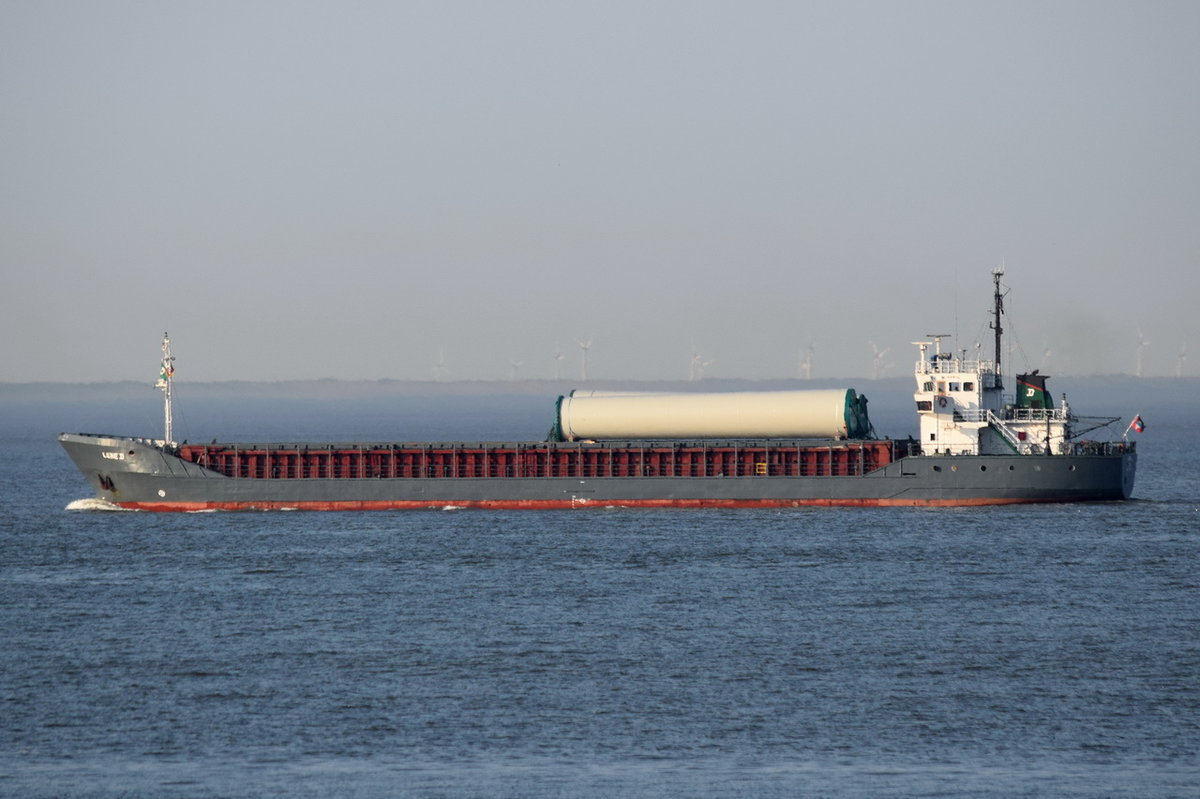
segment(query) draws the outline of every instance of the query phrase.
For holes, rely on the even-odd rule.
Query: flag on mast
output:
[[[1140,414],[1136,414],[1123,434],[1123,438],[1127,438],[1128,434],[1132,430],[1138,433],[1144,432],[1145,428],[1145,423]]]
[[[173,377],[174,371],[173,363],[174,359],[170,347],[170,341],[168,336],[165,332],[162,347],[163,356],[160,363],[160,375],[155,387],[165,388],[168,380]]]

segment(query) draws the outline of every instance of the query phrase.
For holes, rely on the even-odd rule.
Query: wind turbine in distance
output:
[[[1145,352],[1151,342],[1145,338],[1140,327],[1138,329],[1138,344],[1136,356],[1136,361],[1135,376],[1140,378],[1144,376],[1144,358]]]
[[[1186,345],[1181,344],[1177,358],[1175,376],[1178,378],[1183,376],[1184,366],[1187,358],[1186,349]]]
[[[814,344],[810,343],[803,352],[803,356],[799,364],[798,374],[802,379],[809,380],[812,378],[812,362],[813,358]]]
[[[702,358],[693,347],[689,368],[689,381],[692,382],[703,379],[704,373],[704,368],[713,362]]]
[[[588,360],[588,353],[592,345],[592,338],[587,338],[589,339],[576,341],[581,350],[581,380],[586,382],[588,379],[588,372],[587,368]]]
[[[439,350],[439,355],[437,363],[433,366],[433,374],[435,382],[440,382],[445,380],[449,372],[448,368],[446,364],[443,350]]]
[[[561,378],[561,364],[565,357],[565,356],[560,349],[556,349],[554,356],[554,380],[558,382]]]
[[[872,374],[872,379],[877,380],[881,378],[886,371],[888,365],[883,363],[883,358],[891,349],[885,348],[881,351],[874,342],[868,342],[873,351]]]
[[[512,360],[510,362],[511,369],[510,374],[510,381],[515,382],[518,380],[519,374],[519,370],[523,363],[522,361]]]

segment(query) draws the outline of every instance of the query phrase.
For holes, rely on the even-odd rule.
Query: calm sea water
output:
[[[58,427],[64,409],[25,409],[4,427],[0,537],[0,795],[29,797],[408,796],[1195,796],[1200,786],[1200,485],[1194,459],[1200,432],[1184,415],[1157,414],[1143,438],[1137,502],[956,510],[672,511],[142,514],[65,511],[88,490],[52,438]],[[328,436],[337,408],[293,421],[314,439]],[[520,407],[475,418],[481,429],[524,424]]]

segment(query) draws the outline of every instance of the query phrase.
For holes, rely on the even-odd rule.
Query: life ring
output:
[[[943,408],[947,407],[948,403],[948,399],[944,396],[938,398],[938,403],[939,407]]]

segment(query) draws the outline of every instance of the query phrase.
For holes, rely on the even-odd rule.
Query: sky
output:
[[[584,342],[589,379],[687,379],[695,357],[707,378],[796,378],[809,352],[813,378],[909,375],[919,338],[950,332],[949,347],[987,346],[993,269],[1003,265],[1011,365],[1058,375],[1136,373],[1200,375],[1200,3],[1184,2],[722,2],[690,1],[492,2],[0,0],[0,382],[155,380],[162,332],[170,331],[179,380],[582,378]]]

